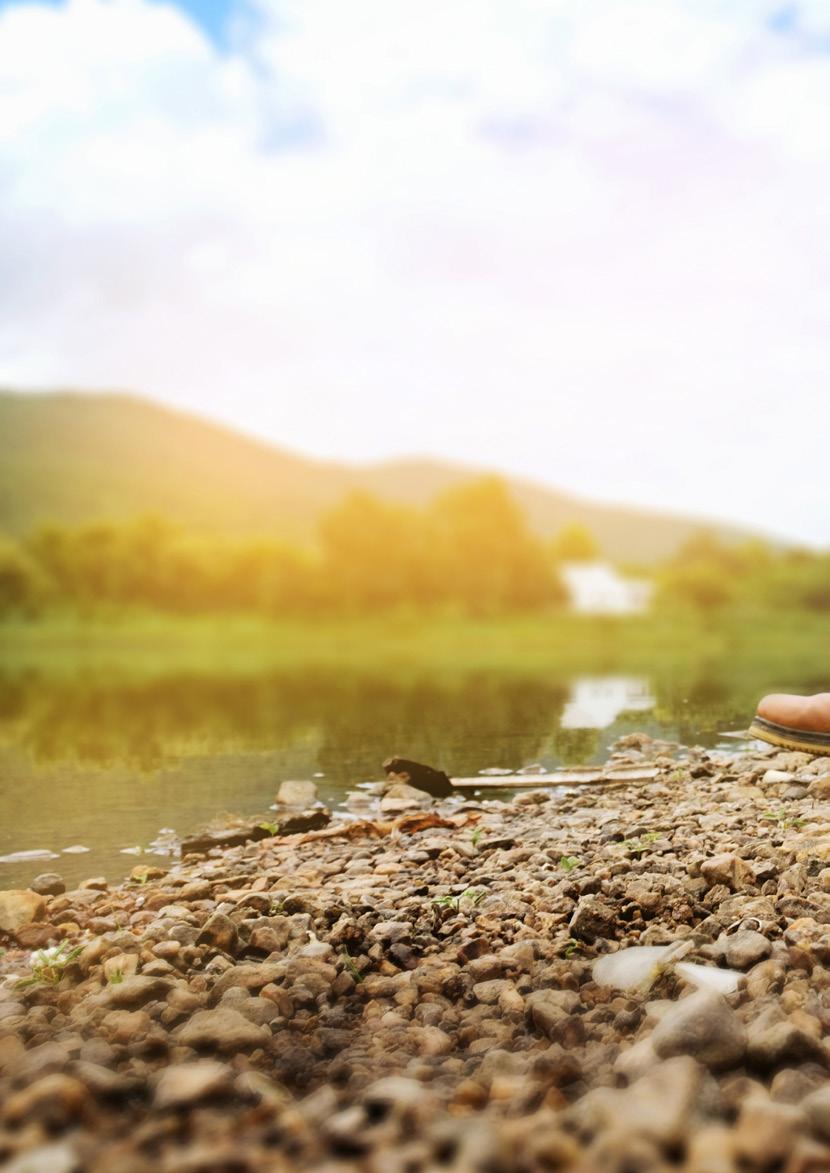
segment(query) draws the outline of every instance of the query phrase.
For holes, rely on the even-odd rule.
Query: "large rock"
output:
[[[711,1070],[724,1070],[735,1066],[742,1060],[746,1046],[744,1027],[733,1010],[721,995],[713,991],[702,990],[682,1000],[663,1016],[651,1036],[651,1041],[657,1055],[663,1059],[678,1055],[690,1055]]]
[[[43,896],[29,889],[23,890],[6,890],[0,891],[0,931],[13,935],[19,928],[26,924],[44,919],[46,909],[46,904]]]
[[[266,1027],[253,1024],[239,1012],[232,1009],[218,1008],[211,1010],[198,1011],[180,1030],[176,1039],[180,1044],[198,1049],[204,1048],[230,1052],[263,1046],[271,1039],[271,1033]]]
[[[447,797],[453,794],[455,790],[447,774],[430,766],[395,756],[384,760],[383,768],[390,782],[407,784],[434,797]]]
[[[66,885],[62,877],[56,873],[42,873],[35,878],[31,884],[31,890],[40,895],[45,896],[54,896],[63,894],[66,890]]]
[[[277,803],[282,806],[306,808],[312,806],[318,800],[317,788],[314,782],[309,780],[286,780],[281,783],[277,795]]]

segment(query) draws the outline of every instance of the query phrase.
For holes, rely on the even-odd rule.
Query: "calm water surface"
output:
[[[251,815],[266,812],[282,779],[315,777],[323,800],[336,805],[356,782],[381,777],[380,762],[391,753],[406,755],[464,777],[492,767],[520,768],[537,762],[546,767],[603,760],[610,743],[626,732],[640,730],[688,743],[717,745],[721,731],[746,727],[756,696],[770,686],[765,679],[742,680],[740,687],[701,670],[656,678],[589,671],[568,676],[485,674],[414,680],[341,671],[255,673],[235,678],[183,673],[136,681],[93,673],[50,679],[33,671],[0,678],[0,857],[31,851],[52,851],[57,858],[0,861],[0,888],[25,884],[41,871],[58,870],[70,882],[96,874],[116,881],[140,860],[155,861],[152,845],[164,828],[187,834],[223,812]],[[90,849],[84,853],[64,853],[74,845]]]

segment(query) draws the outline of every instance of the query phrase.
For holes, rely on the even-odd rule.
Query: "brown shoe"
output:
[[[750,734],[774,745],[820,754],[830,755],[830,693],[821,693],[808,697],[786,694],[771,694],[760,700],[756,715],[750,727]]]

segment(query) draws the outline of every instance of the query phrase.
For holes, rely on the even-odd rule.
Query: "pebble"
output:
[[[42,896],[54,896],[63,894],[66,890],[66,884],[62,877],[56,873],[42,873],[33,880],[30,886],[31,890]]]
[[[734,1067],[742,1060],[746,1045],[746,1029],[722,995],[712,991],[701,990],[684,999],[662,1016],[655,1029],[651,1040],[656,1054],[665,1059],[675,1055],[689,1055],[710,1069],[718,1071]]]

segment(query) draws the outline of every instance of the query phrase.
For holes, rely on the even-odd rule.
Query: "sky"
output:
[[[292,450],[358,462],[424,454],[514,473],[592,498],[725,518],[811,543],[830,545],[826,467],[830,400],[830,5],[824,0],[408,0],[69,0],[0,0],[0,384],[23,389],[124,389],[215,418]]]

